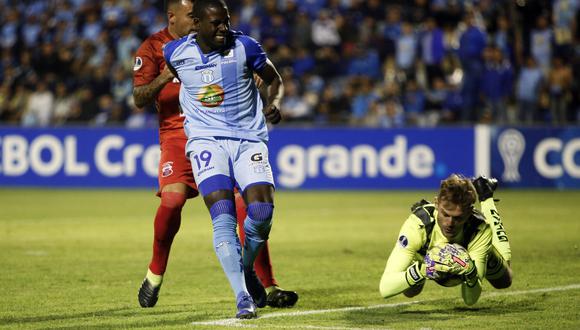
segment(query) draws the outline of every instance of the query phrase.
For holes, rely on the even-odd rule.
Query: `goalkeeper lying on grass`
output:
[[[472,180],[454,174],[441,182],[440,190],[433,204],[423,200],[413,205],[411,214],[401,228],[397,242],[388,259],[380,284],[380,293],[385,298],[403,293],[408,297],[413,297],[421,292],[427,279],[433,280],[444,286],[453,286],[461,284],[461,291],[464,302],[468,305],[476,304],[481,292],[481,282],[484,277],[497,289],[506,288],[511,285],[512,273],[510,266],[511,252],[508,240],[492,197],[498,181],[482,177]],[[481,211],[476,210],[473,206],[478,196],[481,203]]]

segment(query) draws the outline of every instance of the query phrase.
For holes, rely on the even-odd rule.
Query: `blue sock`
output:
[[[245,269],[253,269],[253,264],[261,248],[268,237],[271,227],[273,211],[274,207],[272,203],[265,203],[255,202],[248,205],[247,211],[248,215],[244,223],[244,229],[246,237],[244,243],[243,264]]]
[[[247,290],[242,270],[241,246],[236,231],[237,222],[235,214],[235,206],[232,200],[220,200],[213,205],[210,210],[210,214],[212,218],[213,230],[213,241],[216,254],[227,277],[236,297],[243,292],[247,293]]]

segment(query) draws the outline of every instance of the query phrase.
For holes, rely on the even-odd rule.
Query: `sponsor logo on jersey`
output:
[[[211,84],[200,89],[198,100],[203,106],[212,108],[220,105],[223,103],[225,94],[223,88],[216,84]]]
[[[256,153],[252,155],[251,158],[252,161],[257,162],[262,161],[263,159],[262,153]]]
[[[163,163],[161,173],[162,171],[162,177],[167,177],[173,174],[173,170],[172,167],[173,163],[174,162],[171,161]]]
[[[142,66],[143,65],[143,61],[141,57],[137,57],[136,56],[134,65],[133,69],[134,71],[138,71]]]
[[[398,239],[398,243],[401,247],[406,248],[408,244],[408,240],[406,236],[405,235],[401,235]]]
[[[216,67],[218,65],[214,63],[210,63],[210,64],[195,66],[195,68],[193,68],[197,71],[198,70],[202,70],[208,68]]]

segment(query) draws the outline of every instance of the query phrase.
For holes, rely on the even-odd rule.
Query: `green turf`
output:
[[[271,249],[277,280],[285,287],[299,292],[300,300],[295,308],[281,312],[293,312],[421,301],[417,304],[330,312],[319,314],[267,318],[267,314],[281,311],[268,308],[261,310],[262,319],[242,322],[243,325],[262,328],[327,329],[378,328],[401,329],[496,328],[580,329],[580,287],[557,291],[535,292],[531,290],[580,284],[580,218],[573,210],[580,202],[580,191],[512,191],[499,191],[499,209],[512,244],[515,279],[511,289],[499,291],[485,283],[482,299],[470,309],[462,303],[458,288],[443,288],[429,282],[422,294],[412,300],[399,296],[385,300],[379,297],[378,284],[387,258],[411,204],[421,198],[430,198],[435,191],[374,192],[279,192],[271,241]],[[151,251],[152,221],[158,202],[152,191],[136,190],[64,190],[0,189],[0,327],[33,329],[126,328],[193,328],[220,329],[224,326],[195,326],[190,323],[231,318],[235,313],[234,297],[213,252],[209,216],[199,199],[191,200],[184,210],[181,230],[174,243],[171,258],[158,305],[151,309],[140,309],[135,295],[147,268]]]

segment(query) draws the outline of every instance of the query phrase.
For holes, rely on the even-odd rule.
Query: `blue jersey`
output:
[[[253,72],[260,72],[266,65],[267,57],[260,44],[253,38],[237,33],[233,33],[229,48],[220,52],[214,51],[204,55],[196,41],[196,35],[190,35],[168,43],[164,49],[164,55],[166,62],[175,69],[181,82],[179,97],[181,109],[185,116],[184,127],[188,138],[215,136],[244,139],[252,141],[268,141],[268,135],[266,121],[262,112],[263,104],[253,78]]]

